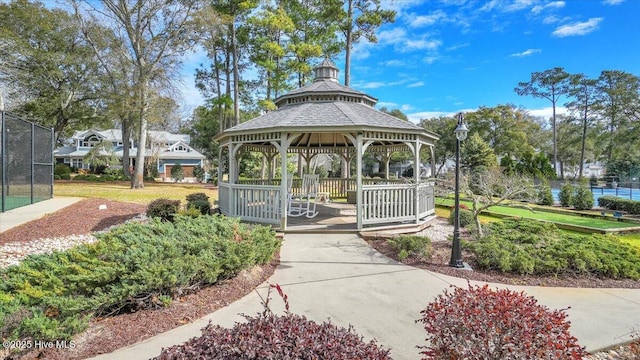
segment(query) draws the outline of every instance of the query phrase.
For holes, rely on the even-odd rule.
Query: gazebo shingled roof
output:
[[[337,78],[338,69],[330,60],[325,59],[322,64],[315,68],[316,76],[314,82],[307,86],[292,91],[276,99],[277,110],[266,113],[251,120],[225,130],[223,134],[228,135],[269,131],[310,132],[337,132],[362,129],[411,133],[426,135],[436,140],[437,136],[410,122],[397,118],[374,108],[377,99],[338,83]],[[322,145],[320,144],[298,144],[298,146]]]

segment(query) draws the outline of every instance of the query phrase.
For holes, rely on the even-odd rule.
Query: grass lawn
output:
[[[634,227],[640,226],[637,224],[604,219],[578,216],[539,211],[531,211],[527,209],[504,206],[493,206],[488,211],[498,214],[539,220],[550,221],[555,223],[559,223],[601,229],[612,229]],[[436,204],[453,205],[454,201],[450,199],[436,198]],[[470,201],[460,201],[471,209],[472,205]]]
[[[208,195],[211,202],[218,199],[218,195],[217,190],[206,189],[201,184],[151,183],[146,181],[144,189],[130,189],[130,182],[95,182],[73,181],[56,181],[54,184],[54,196],[61,196],[91,198],[100,198],[118,201],[145,204],[159,198],[165,198],[173,200],[179,200],[185,204],[185,199],[188,194],[202,192]]]

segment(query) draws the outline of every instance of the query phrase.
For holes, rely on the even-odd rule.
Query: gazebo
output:
[[[313,158],[321,154],[338,154],[348,165],[355,159],[355,179],[349,177],[349,170],[344,178],[319,179],[319,189],[333,199],[350,197],[355,201],[356,223],[354,230],[360,231],[392,224],[422,224],[435,216],[433,181],[420,177],[421,153],[428,154],[431,161],[431,174],[435,174],[434,149],[438,136],[416,125],[374,109],[377,99],[338,83],[338,69],[328,58],[315,68],[314,82],[275,99],[277,109],[226,130],[215,138],[220,144],[220,159],[218,171],[219,209],[224,215],[239,217],[245,221],[273,224],[281,231],[286,231],[290,200],[293,195],[302,195],[300,179],[293,180],[287,171],[288,155],[304,158],[307,174]],[[245,151],[263,153],[269,170],[267,179],[239,180],[239,159]],[[413,155],[414,172],[411,179],[389,179],[389,160],[393,152],[409,150]],[[386,163],[384,178],[363,179],[363,155],[366,151],[374,153]],[[274,177],[274,167],[280,178]]]

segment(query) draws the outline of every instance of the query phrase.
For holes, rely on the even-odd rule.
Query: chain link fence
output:
[[[2,189],[1,206],[2,212],[49,199],[53,197],[53,173],[54,169],[53,152],[53,141],[54,137],[52,129],[43,127],[22,119],[11,113],[0,112],[0,184]]]

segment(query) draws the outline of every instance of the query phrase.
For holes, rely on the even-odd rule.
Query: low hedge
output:
[[[598,198],[598,206],[611,210],[619,211],[623,211],[636,215],[640,214],[640,201],[626,199],[614,196],[602,196]]]
[[[52,341],[66,339],[83,330],[92,317],[105,316],[147,308],[158,308],[166,305],[175,297],[203,286],[216,283],[256,264],[264,264],[271,260],[280,243],[271,229],[263,226],[250,227],[234,219],[218,216],[201,216],[194,218],[176,215],[173,222],[162,222],[158,218],[148,223],[132,223],[120,226],[106,233],[97,235],[99,241],[93,244],[85,244],[66,251],[45,255],[29,256],[19,265],[0,270],[0,335],[5,339],[36,339]]]
[[[640,279],[640,252],[632,246],[621,241],[617,237],[610,235],[589,235],[571,234],[560,231],[555,225],[526,219],[518,220],[514,219],[487,224],[484,237],[466,246],[475,254],[477,265],[480,268],[518,274],[559,275],[590,274],[606,278],[623,278]]]

